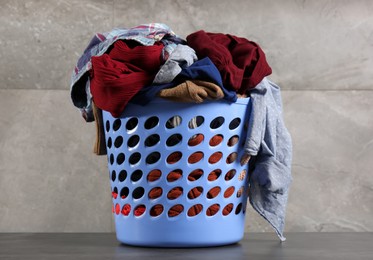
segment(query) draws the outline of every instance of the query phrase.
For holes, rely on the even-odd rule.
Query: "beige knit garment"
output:
[[[186,80],[186,81],[172,88],[162,89],[158,94],[160,97],[174,101],[179,102],[188,102],[201,103],[206,99],[213,100],[217,100],[223,98],[224,94],[221,88],[217,85],[213,83],[205,81],[197,80]]]

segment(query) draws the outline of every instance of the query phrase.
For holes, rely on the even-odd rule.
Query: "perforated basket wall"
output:
[[[240,160],[243,150],[250,106],[248,99],[239,99],[236,103],[218,102],[205,102],[200,104],[178,103],[157,99],[145,106],[129,104],[120,118],[113,118],[109,112],[103,112],[108,153],[108,163],[113,199],[113,211],[115,218],[116,232],[118,240],[124,243],[134,245],[170,247],[211,246],[235,243],[242,239],[244,230],[245,211],[247,199],[247,165],[241,167]]]

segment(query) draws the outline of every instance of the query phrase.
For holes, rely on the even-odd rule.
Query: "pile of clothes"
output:
[[[240,163],[247,163],[250,159],[249,180],[250,184],[249,199],[253,208],[273,226],[281,240],[285,240],[283,233],[286,207],[291,177],[292,142],[283,120],[280,88],[266,77],[272,73],[264,53],[258,44],[241,37],[228,34],[206,32],[202,30],[189,34],[185,40],[179,37],[165,24],[153,23],[126,29],[118,28],[106,33],[97,33],[92,39],[77,63],[72,75],[71,96],[73,104],[80,109],[83,117],[87,122],[96,121],[97,127],[97,138],[94,151],[98,154],[106,154],[102,121],[102,110],[109,111],[115,118],[120,116],[129,102],[144,105],[158,97],[180,102],[191,102],[198,103],[208,100],[224,99],[230,102],[235,102],[237,98],[251,96],[251,112],[248,127],[248,133],[244,148],[245,154]],[[192,160],[199,160],[197,153]]]

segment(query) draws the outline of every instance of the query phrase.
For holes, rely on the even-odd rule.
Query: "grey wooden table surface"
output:
[[[141,259],[210,259],[272,259],[288,259],[301,260],[316,259],[320,260],[324,259],[373,260],[373,233],[286,233],[287,241],[282,243],[271,233],[246,233],[244,239],[239,243],[227,246],[207,248],[146,248],[121,245],[116,239],[114,233],[0,233],[0,259],[33,259],[37,260],[48,259]]]

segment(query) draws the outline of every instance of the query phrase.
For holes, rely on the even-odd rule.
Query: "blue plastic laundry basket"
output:
[[[108,165],[113,197],[113,208],[117,238],[120,242],[131,245],[162,247],[199,247],[225,245],[238,242],[243,238],[248,184],[247,165],[240,166],[240,158],[243,152],[243,144],[246,138],[250,98],[245,98],[233,103],[222,101],[210,101],[199,104],[173,102],[157,98],[145,106],[129,104],[120,118],[113,118],[109,112],[103,111],[108,158]],[[179,179],[170,179],[170,172],[178,173]],[[197,140],[197,136],[201,142],[192,146],[189,141]],[[193,178],[189,177],[196,171],[200,173]],[[176,189],[178,196],[169,197]],[[203,158],[198,162],[191,158],[200,158],[203,154]],[[210,140],[223,140],[219,144]]]

